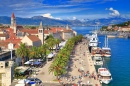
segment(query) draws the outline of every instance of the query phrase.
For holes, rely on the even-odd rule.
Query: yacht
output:
[[[94,47],[98,46],[98,39],[97,32],[94,32],[89,38],[89,47]]]
[[[96,54],[97,55],[93,56],[93,59],[94,65],[103,65],[103,60],[100,54]]]
[[[105,37],[105,43],[103,48],[102,46],[102,55],[105,57],[110,57],[111,55],[111,50],[108,46],[108,39],[106,35]]]
[[[112,78],[111,74],[107,68],[98,68],[98,77],[101,83],[109,84],[112,80]]]

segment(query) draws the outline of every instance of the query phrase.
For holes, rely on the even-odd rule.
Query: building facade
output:
[[[1,76],[0,81],[1,86],[10,86],[12,82],[14,77],[13,78],[14,72],[14,62],[13,61],[9,61],[7,66],[5,61],[0,61],[0,78]]]

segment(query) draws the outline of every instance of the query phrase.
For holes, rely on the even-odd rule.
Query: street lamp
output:
[[[12,53],[13,47],[13,43],[10,42],[8,45],[8,49],[10,50],[11,54],[11,61],[12,59]]]

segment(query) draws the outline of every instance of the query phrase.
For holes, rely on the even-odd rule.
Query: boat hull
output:
[[[104,55],[104,57],[111,57],[111,55]]]
[[[103,79],[102,81],[101,79],[102,83],[107,84],[109,84],[112,80],[113,79],[107,80]]]

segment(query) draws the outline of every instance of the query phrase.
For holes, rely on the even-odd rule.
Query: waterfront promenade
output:
[[[101,83],[100,85],[98,78],[97,80],[97,75],[93,62],[91,58],[91,54],[89,53],[87,41],[86,39],[82,39],[84,40],[76,45],[75,46],[70,58],[69,62],[68,63],[67,73],[65,75],[61,76],[60,81],[61,79],[60,83],[64,84],[68,84],[69,85],[65,85],[68,86],[72,86],[70,85],[69,84],[73,84],[81,84],[79,85],[83,84],[91,86],[101,86]],[[47,63],[44,67],[39,69],[40,71],[38,75],[36,77],[42,80],[43,82],[43,84],[47,84],[49,85],[45,85],[47,86],[52,86],[48,84],[50,83],[51,84],[53,83],[54,85],[51,85],[53,86],[56,84],[60,86],[62,86],[58,83],[60,82],[54,81],[56,78],[52,73],[50,74],[48,73],[48,69],[50,65],[52,63],[51,61]]]

